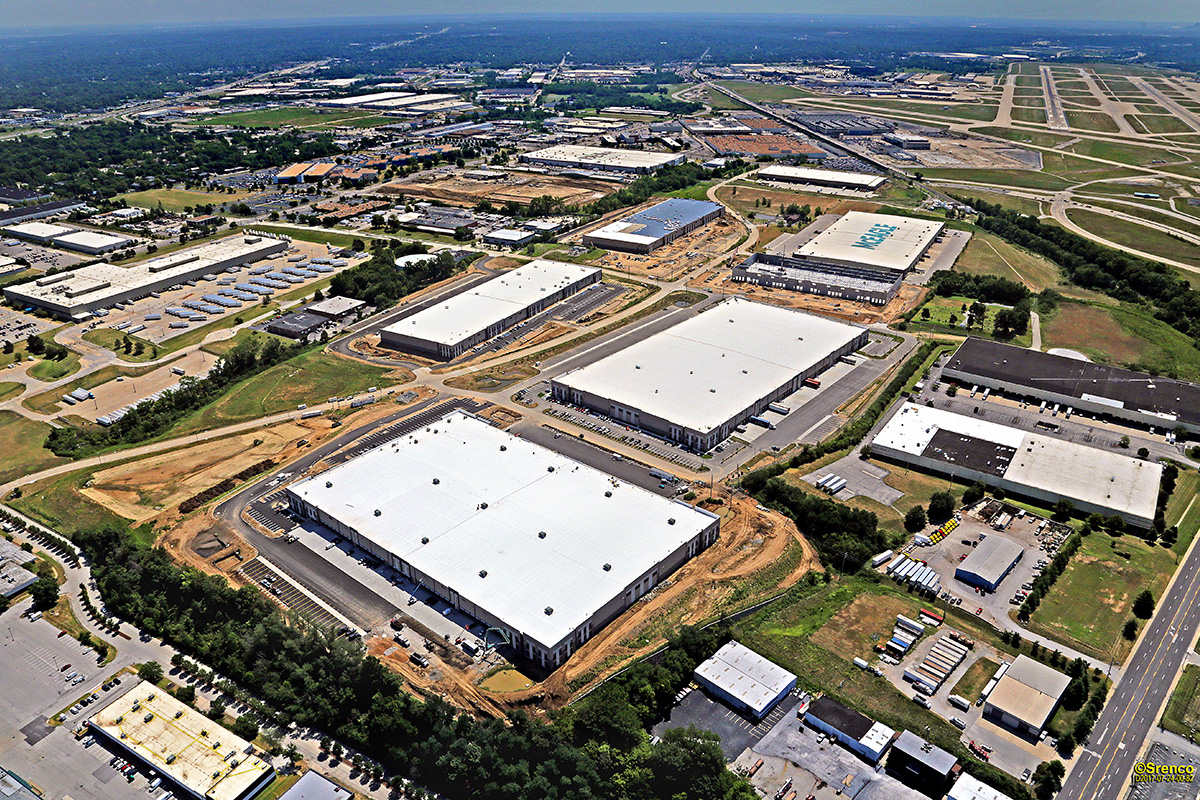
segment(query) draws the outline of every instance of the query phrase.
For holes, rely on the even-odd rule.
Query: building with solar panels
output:
[[[647,254],[687,234],[724,215],[724,207],[717,203],[680,198],[671,198],[660,203],[584,235],[583,242],[587,246],[633,253]]]

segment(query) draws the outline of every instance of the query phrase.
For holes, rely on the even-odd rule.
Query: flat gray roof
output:
[[[656,169],[665,165],[685,160],[685,156],[680,154],[575,145],[557,145],[550,147],[522,154],[522,158],[533,161],[568,162],[586,165],[627,169]]]
[[[695,669],[695,676],[708,681],[760,714],[767,706],[795,683],[797,676],[736,641],[730,641]]]
[[[1033,727],[1040,729],[1046,724],[1064,691],[1071,681],[1070,677],[1024,655],[1019,655],[998,682],[989,696],[987,702]]]
[[[987,534],[957,567],[957,569],[974,574],[994,585],[1024,553],[1024,549],[1016,543],[996,534]]]
[[[669,555],[713,524],[714,516],[644,490],[495,427],[458,410],[416,432],[289,487],[290,491],[503,621],[503,623],[552,648]]]
[[[557,378],[557,383],[604,398],[695,431],[706,432],[717,428],[759,400],[862,335],[864,329],[827,318],[770,305],[733,298],[594,363]]]
[[[798,182],[818,182],[839,183],[848,187],[863,189],[876,189],[888,180],[885,176],[844,171],[779,165],[766,167],[758,171],[757,177],[769,180],[780,180]]]
[[[538,259],[509,272],[502,273],[480,285],[420,311],[385,328],[387,332],[446,345],[453,345],[508,318],[544,298],[590,275],[600,273],[598,268],[557,261]]]
[[[354,793],[334,783],[310,769],[280,797],[280,800],[353,800]]]

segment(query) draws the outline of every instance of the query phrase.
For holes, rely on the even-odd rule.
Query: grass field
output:
[[[1060,269],[1053,262],[1012,245],[993,234],[978,232],[973,235],[955,265],[955,269],[964,273],[993,275],[1019,281],[1035,292],[1060,284],[1062,280]],[[1035,207],[1039,204],[1035,201],[1025,200],[1023,202]],[[1022,212],[1033,215],[1030,209]],[[981,198],[990,202],[991,198]],[[982,193],[971,193],[975,196]]]
[[[1167,527],[1176,526],[1179,534],[1173,549],[1180,558],[1184,555],[1200,527],[1200,477],[1200,473],[1189,469],[1181,469],[1177,481],[1176,488],[1169,501],[1165,513],[1165,519]]]
[[[166,212],[183,212],[185,208],[211,204],[216,205],[239,201],[250,196],[250,192],[223,193],[180,189],[159,188],[122,195],[115,199],[125,200],[128,205],[150,209],[161,205]]]
[[[977,169],[936,168],[919,170],[925,178],[931,180],[946,180],[1023,188],[1058,190],[1067,188],[1075,183],[1066,178],[1046,172],[1026,170]]]
[[[731,90],[753,102],[766,103],[775,103],[800,97],[811,97],[811,93],[796,87],[750,82],[728,81],[720,81],[719,84]]]
[[[952,689],[953,693],[973,703],[1000,666],[996,661],[986,658],[980,658],[971,665]]]
[[[1034,123],[1046,123],[1046,111],[1042,108],[1014,107],[1011,113],[1011,119],[1017,122]]]
[[[1094,360],[1121,365],[1136,365],[1141,368],[1191,381],[1200,380],[1200,352],[1190,345],[1190,339],[1147,313],[1127,306],[1100,306],[1082,303],[1063,303],[1054,315],[1042,319],[1043,347],[1065,347],[1079,350]]]
[[[1171,550],[1149,545],[1139,538],[1127,536],[1115,539],[1105,534],[1097,532],[1083,539],[1083,544],[1030,620],[1029,630],[1061,642],[1097,659],[1121,663],[1132,648],[1133,643],[1123,638],[1121,630],[1131,615],[1132,600],[1146,587],[1158,598],[1175,568],[1176,560]]]
[[[11,505],[37,521],[71,538],[79,532],[112,525],[125,529],[130,525],[128,520],[111,512],[103,506],[86,498],[80,492],[90,480],[93,474],[90,469],[44,479],[26,488],[21,498],[9,501]]]
[[[995,312],[1003,307],[987,304],[988,310],[982,322],[982,328],[978,325],[969,330],[960,325],[966,316],[963,305],[969,306],[974,302],[971,298],[931,295],[909,324],[911,330],[962,336],[971,335],[993,338]],[[1006,340],[1015,345],[1028,346],[1031,340],[1028,330],[1025,335]],[[925,311],[929,311],[929,317],[925,318]],[[951,316],[957,318],[952,323]]]
[[[1068,107],[1064,111],[1069,124],[1072,128],[1099,132],[1112,133],[1120,132],[1119,126],[1107,113],[1076,110]]]
[[[151,343],[136,336],[129,336],[111,328],[99,328],[83,333],[83,339],[106,349],[115,351],[118,357],[125,361],[138,362],[144,362],[157,358],[158,348]],[[123,351],[122,343],[127,337],[135,348],[139,341],[144,348],[140,355],[132,348],[128,354]]]
[[[1200,725],[1200,665],[1188,664],[1185,669],[1165,709],[1162,720],[1162,727],[1179,735],[1191,738]]]
[[[703,94],[703,102],[708,105],[714,110],[720,111],[727,110],[749,110],[750,107],[740,102],[734,100],[711,87],[705,87]]]
[[[947,103],[878,99],[869,99],[855,97],[847,99],[846,104],[850,106],[896,112],[888,116],[912,116],[986,122],[994,121],[998,108],[998,104],[988,103]]]
[[[1162,231],[1097,212],[1074,208],[1067,210],[1068,218],[1077,225],[1111,242],[1152,255],[1193,265],[1200,266],[1200,248],[1193,244],[1173,237]]]
[[[24,391],[25,385],[21,383],[8,381],[0,382],[0,403],[19,395]]]
[[[0,411],[0,451],[6,455],[0,462],[0,485],[23,475],[32,473],[54,466],[67,460],[56,456],[42,446],[50,431],[48,424],[31,420],[14,412],[8,411]]]
[[[72,351],[68,351],[68,355],[61,360],[54,360],[42,359],[28,368],[27,374],[32,377],[45,382],[52,382],[68,376],[79,370],[80,366],[80,355]]]
[[[1134,119],[1139,123],[1150,133],[1186,133],[1194,131],[1187,123],[1171,115],[1155,114],[1134,114]]]
[[[369,388],[395,385],[397,380],[388,369],[366,364],[319,350],[313,350],[252,377],[239,385],[220,399],[181,421],[172,432],[177,435],[199,431],[295,409],[298,404],[322,402],[331,396],[345,396],[364,392]],[[412,378],[411,373],[402,372],[398,377],[404,382]]]
[[[247,226],[247,229],[268,233],[281,234],[295,239],[322,244],[331,244],[337,247],[347,248],[351,247],[355,239],[360,237],[333,231],[318,231],[280,226],[254,224]]]
[[[260,127],[277,128],[285,126],[302,127],[328,127],[338,125],[354,125],[358,123],[373,125],[385,124],[389,119],[370,112],[333,110],[327,111],[303,108],[284,107],[217,115],[202,119],[201,123],[248,127]]]
[[[1069,141],[1075,137],[1046,132],[1007,128],[1001,127],[984,126],[973,128],[971,132],[1017,142],[1051,148]]]

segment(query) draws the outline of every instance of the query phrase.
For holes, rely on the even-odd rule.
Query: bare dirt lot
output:
[[[604,197],[622,188],[620,183],[542,175],[511,173],[504,180],[490,181],[471,180],[456,174],[435,174],[420,175],[411,179],[391,182],[379,188],[377,192],[387,195],[402,195],[415,198],[433,200],[453,205],[473,207],[484,200],[500,206],[512,200],[525,206],[534,198],[546,195],[562,199],[567,206],[581,206]]]
[[[863,302],[857,302],[732,281],[728,271],[722,269],[705,271],[696,276],[689,285],[699,288],[748,298],[780,306],[805,310],[860,324],[892,323],[909,311],[920,306],[929,291],[924,287],[904,282],[897,293],[887,305],[882,307]]]
[[[932,138],[930,150],[904,150],[906,154],[913,155],[922,166],[940,168],[1011,169],[1036,169],[1041,167],[1041,157],[1035,152],[1014,146],[980,139]]]
[[[672,282],[690,271],[704,265],[715,257],[732,250],[745,235],[745,228],[733,219],[726,217],[709,223],[691,234],[661,247],[648,255],[629,254],[612,251],[591,263],[600,267],[620,273]]]

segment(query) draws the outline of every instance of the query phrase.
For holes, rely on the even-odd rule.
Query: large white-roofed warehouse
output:
[[[944,222],[891,215],[850,211],[796,251],[793,256],[799,259],[901,272],[909,270],[920,261],[944,230]]]
[[[640,174],[651,173],[665,166],[681,164],[686,161],[686,156],[682,154],[573,145],[557,145],[535,151],[523,153],[518,157],[521,162],[588,170]]]
[[[469,290],[433,305],[380,330],[381,346],[445,360],[456,358],[474,346],[494,337],[515,324],[601,280],[601,269],[563,262],[539,259],[497,276]]]
[[[110,307],[119,302],[134,300],[183,282],[253,262],[286,250],[291,240],[257,235],[235,235],[155,258],[123,266],[100,263],[37,278],[28,282],[3,288],[4,295],[14,303],[42,309],[63,319],[74,320],[84,319],[94,310]]]
[[[583,235],[582,242],[588,246],[634,253],[647,254],[683,236],[724,215],[724,207],[717,203],[681,198],[670,198],[660,203]]]
[[[199,712],[146,681],[140,681],[126,693],[96,713],[88,722],[89,729],[107,740],[119,750],[169,779],[176,787],[198,800],[248,800],[270,783],[275,774],[274,767],[253,754],[253,745],[216,724]]]
[[[701,687],[737,709],[748,713],[760,721],[796,686],[797,676],[737,642],[731,640],[695,669],[694,678]]]
[[[551,380],[554,398],[572,405],[586,406],[624,424],[635,426],[698,451],[707,451],[729,437],[740,423],[765,410],[770,404],[797,391],[806,379],[816,376],[847,354],[867,344],[868,329],[810,314],[739,299],[731,299],[596,362]]]
[[[557,667],[596,632],[718,537],[719,517],[629,484],[502,430],[465,412],[453,412],[425,428],[286,488],[288,500],[295,512],[323,524],[487,626],[504,632],[516,652],[547,668]]]
[[[1070,499],[1078,511],[1120,515],[1127,523],[1148,528],[1153,522],[1163,469],[1162,464],[1129,457],[1113,451],[1086,446],[943,410],[906,403],[877,434],[870,446],[874,455],[970,481],[976,481],[1052,505],[1062,498]]]

